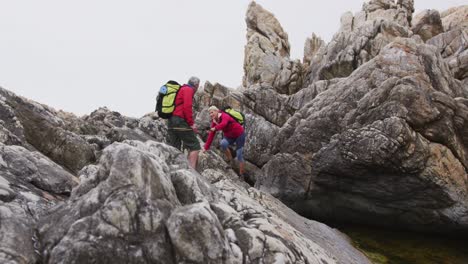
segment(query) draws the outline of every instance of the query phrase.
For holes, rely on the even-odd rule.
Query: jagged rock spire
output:
[[[287,34],[283,29],[277,19],[269,12],[253,1],[249,5],[246,17],[247,29],[247,43],[245,47],[244,58],[244,74],[243,85],[246,87],[257,84],[272,86],[280,93],[287,94],[292,94],[300,88],[302,84],[301,65],[299,61],[290,61],[290,47]]]

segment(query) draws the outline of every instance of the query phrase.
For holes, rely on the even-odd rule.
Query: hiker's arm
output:
[[[216,131],[210,131],[210,132],[208,136],[207,140],[204,146],[205,151],[206,150],[209,150],[210,147],[216,133]]]
[[[192,108],[193,100],[193,89],[189,88],[188,88],[184,91],[183,98],[183,110],[185,118],[185,119],[190,127],[193,127],[194,123],[193,118],[193,112]]]

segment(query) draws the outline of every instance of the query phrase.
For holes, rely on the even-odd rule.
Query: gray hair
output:
[[[188,82],[188,84],[194,87],[198,87],[200,82],[200,79],[197,77],[194,76],[190,77],[190,78]]]

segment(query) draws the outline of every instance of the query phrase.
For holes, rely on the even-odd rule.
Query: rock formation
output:
[[[195,96],[196,122],[200,128],[209,126],[207,105],[232,106],[246,113],[247,143],[244,150],[250,182],[255,182],[255,189],[240,180],[215,149],[200,155],[197,172],[188,166],[185,154],[165,144],[166,124],[152,112],[139,119],[126,117],[105,107],[81,117],[37,103],[0,88],[0,263],[358,263],[371,263],[340,232],[316,221],[303,218],[282,203],[310,218],[385,225],[397,228],[433,232],[465,234],[468,230],[468,141],[467,6],[441,12],[430,10],[413,17],[413,0],[370,0],[355,14],[347,13],[342,16],[340,29],[329,44],[314,35],[306,43],[303,63],[290,60],[288,37],[274,16],[253,1],[247,12],[247,43],[245,47],[244,86],[236,91],[217,83],[207,83]]]
[[[398,37],[411,37],[412,33],[408,26],[411,24],[411,16],[414,9],[412,0],[396,2],[392,0],[372,0],[363,3],[363,10],[355,14],[354,16],[350,13],[345,13],[341,19],[341,26],[340,31],[336,33],[328,44],[318,51],[312,60],[304,78],[304,82],[307,86],[319,80],[328,80],[348,76],[360,66],[368,61],[377,55],[383,47]]]
[[[198,172],[190,169],[185,154],[164,143],[166,131],[164,122],[151,114],[138,119],[128,118],[103,107],[86,116],[80,117],[42,105],[1,89],[0,180],[0,233],[2,237],[0,262],[5,263],[271,263],[370,263],[364,255],[352,247],[345,236],[338,231],[320,223],[302,218],[268,194],[261,192],[238,180],[238,176],[231,170],[225,170],[226,164],[214,151],[200,156]],[[76,160],[63,158],[69,149],[74,149]],[[40,145],[36,134],[28,130],[34,128],[42,131]],[[49,151],[53,146],[64,155],[57,156],[55,151]],[[93,158],[84,159],[82,154],[89,152]],[[46,133],[51,133],[55,137],[47,138]]]
[[[316,44],[312,52],[304,58],[304,86],[294,93],[281,94],[275,86],[251,84],[236,99],[255,124],[247,127],[249,145],[258,146],[259,140],[266,131],[279,131],[279,137],[272,137],[258,149],[246,147],[246,158],[263,170],[256,180],[256,187],[279,198],[300,213],[316,219],[328,219],[361,223],[379,223],[406,229],[452,233],[468,231],[468,158],[467,154],[468,94],[466,60],[467,26],[466,7],[445,12],[425,11],[413,19],[412,14],[414,10],[412,1],[366,1],[361,12],[343,15],[340,30],[328,44]],[[247,13],[264,13],[256,6]],[[273,31],[276,26],[261,31]],[[251,41],[248,37],[247,52]]]
[[[467,87],[468,81],[468,6],[464,6],[454,9],[450,9],[442,13],[442,24],[445,30],[444,32],[429,39],[427,43],[438,47],[440,53],[449,66],[454,75],[454,77],[462,81],[464,86]]]
[[[136,141],[126,141],[122,143],[114,143],[105,149],[98,164],[89,166],[83,169],[80,176],[81,182],[68,201],[52,210],[48,216],[42,218],[39,224],[39,233],[45,254],[43,259],[47,263],[81,263],[91,260],[98,262],[133,263],[271,263],[277,261],[288,263],[306,262],[311,263],[364,263],[368,261],[334,231],[316,222],[303,219],[289,219],[284,217],[291,212],[273,198],[252,188],[247,189],[235,180],[234,175],[220,171],[206,158],[200,161],[202,176],[190,169],[183,153],[164,144],[151,141],[144,143]],[[213,179],[213,185],[205,179]],[[301,229],[310,231],[299,233]]]
[[[297,60],[292,62],[289,58],[290,52],[290,46],[288,41],[288,37],[275,17],[271,13],[264,9],[259,5],[252,1],[249,6],[246,19],[247,27],[247,37],[248,41],[245,48],[244,65],[244,70],[245,74],[243,83],[246,87],[257,84],[273,87],[280,93],[285,94],[292,94],[302,87],[301,63]]]
[[[424,42],[431,38],[443,32],[444,31],[442,23],[439,12],[436,10],[424,10],[424,11],[416,15],[413,21],[412,31],[417,34],[421,37]]]

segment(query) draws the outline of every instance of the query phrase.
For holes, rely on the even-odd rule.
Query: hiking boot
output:
[[[234,159],[233,159],[227,163],[231,166],[231,168],[235,168],[236,166]]]
[[[229,170],[233,169],[232,163],[233,165],[232,160],[230,161],[226,161],[227,164],[226,164],[224,168],[226,171]]]
[[[248,180],[249,176],[249,173],[248,175],[245,171],[243,174],[239,174],[239,176],[240,180],[244,181]]]
[[[240,174],[239,176],[239,180],[244,181],[245,181],[245,174]]]

